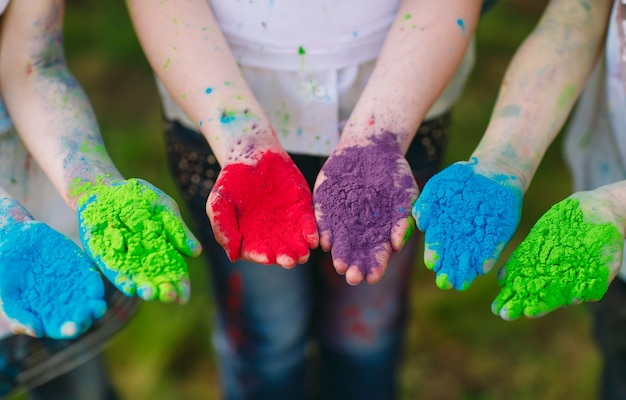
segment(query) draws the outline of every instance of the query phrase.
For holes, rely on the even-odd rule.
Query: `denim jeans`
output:
[[[608,400],[626,400],[626,283],[617,277],[611,284],[607,292],[599,302],[589,304],[591,312],[593,325],[593,335],[601,355],[602,369],[600,380],[599,399]]]

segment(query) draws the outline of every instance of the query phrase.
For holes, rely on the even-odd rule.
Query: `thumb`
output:
[[[160,213],[164,228],[164,230],[168,239],[177,250],[189,257],[198,257],[203,249],[199,241],[184,222],[179,212],[166,207]]]

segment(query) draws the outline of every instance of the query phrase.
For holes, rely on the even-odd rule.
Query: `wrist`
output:
[[[104,172],[93,174],[87,177],[75,177],[67,182],[67,190],[69,202],[69,206],[76,211],[77,204],[86,193],[90,191],[90,189],[96,186],[108,186],[114,182],[124,180],[124,178],[118,171],[111,171],[107,173]]]
[[[34,219],[27,209],[22,206],[19,202],[9,197],[5,197],[0,200],[0,231],[7,229],[11,226],[16,223],[22,222],[29,221]]]
[[[520,161],[516,162],[514,157],[510,157],[508,151],[501,149],[483,151],[476,149],[470,158],[470,161],[476,160],[477,166],[477,170],[487,175],[502,174],[516,178],[519,182],[523,193],[525,193],[529,186],[536,167],[531,165],[528,161],[524,166]]]
[[[355,111],[350,117],[342,131],[340,142],[340,147],[343,143],[351,145],[367,145],[372,143],[372,139],[384,136],[393,135],[397,143],[402,154],[406,153],[419,127],[421,118],[410,112],[404,113],[398,113],[394,112],[390,109],[386,112],[381,112],[381,108],[376,112],[367,112]]]
[[[253,164],[258,159],[258,155],[267,151],[273,151],[279,153],[285,153],[275,132],[269,121],[265,118],[251,117],[240,114],[223,114],[218,121],[206,127],[201,127],[201,131],[207,140],[219,163],[223,167],[228,164],[235,163]]]

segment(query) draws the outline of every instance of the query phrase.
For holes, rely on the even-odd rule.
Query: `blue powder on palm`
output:
[[[102,316],[106,310],[106,304],[103,299],[104,293],[104,284],[93,263],[75,243],[43,223],[35,221],[8,224],[1,232],[0,249],[3,263],[0,267],[0,295],[4,312],[9,319],[14,320],[32,329],[36,335],[43,335],[58,339],[64,339],[74,337],[87,329],[93,320]]]
[[[478,163],[475,158],[471,163],[459,163],[452,165],[430,179],[414,206],[413,212],[416,217],[419,229],[426,232],[425,239],[426,248],[434,252],[434,263],[427,262],[427,267],[434,270],[437,274],[436,284],[443,289],[453,287],[458,290],[466,290],[476,276],[486,273],[486,262],[493,262],[513,235],[519,222],[522,199],[522,192],[509,183],[516,178],[506,175],[497,175],[490,177],[475,173],[474,168]]]

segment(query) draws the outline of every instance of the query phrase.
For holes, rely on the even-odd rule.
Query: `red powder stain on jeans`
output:
[[[312,239],[317,233],[310,190],[303,175],[287,155],[270,152],[265,152],[255,165],[237,164],[230,164],[223,168],[213,190],[218,194],[211,206],[215,212],[215,228],[224,234],[229,241],[224,246],[232,262],[239,258],[242,252],[266,254],[271,264],[276,256],[282,254],[288,255],[295,259],[307,254],[309,249],[316,240]]]
[[[372,329],[364,322],[360,321],[355,321],[349,325],[347,332],[349,336],[364,342],[370,342],[374,340],[374,333]]]
[[[243,305],[243,280],[240,272],[234,270],[230,275],[228,281],[228,290],[226,300],[226,330],[231,342],[235,345],[241,345],[245,340],[245,336],[243,332],[240,328],[242,316],[241,317],[241,312]]]

